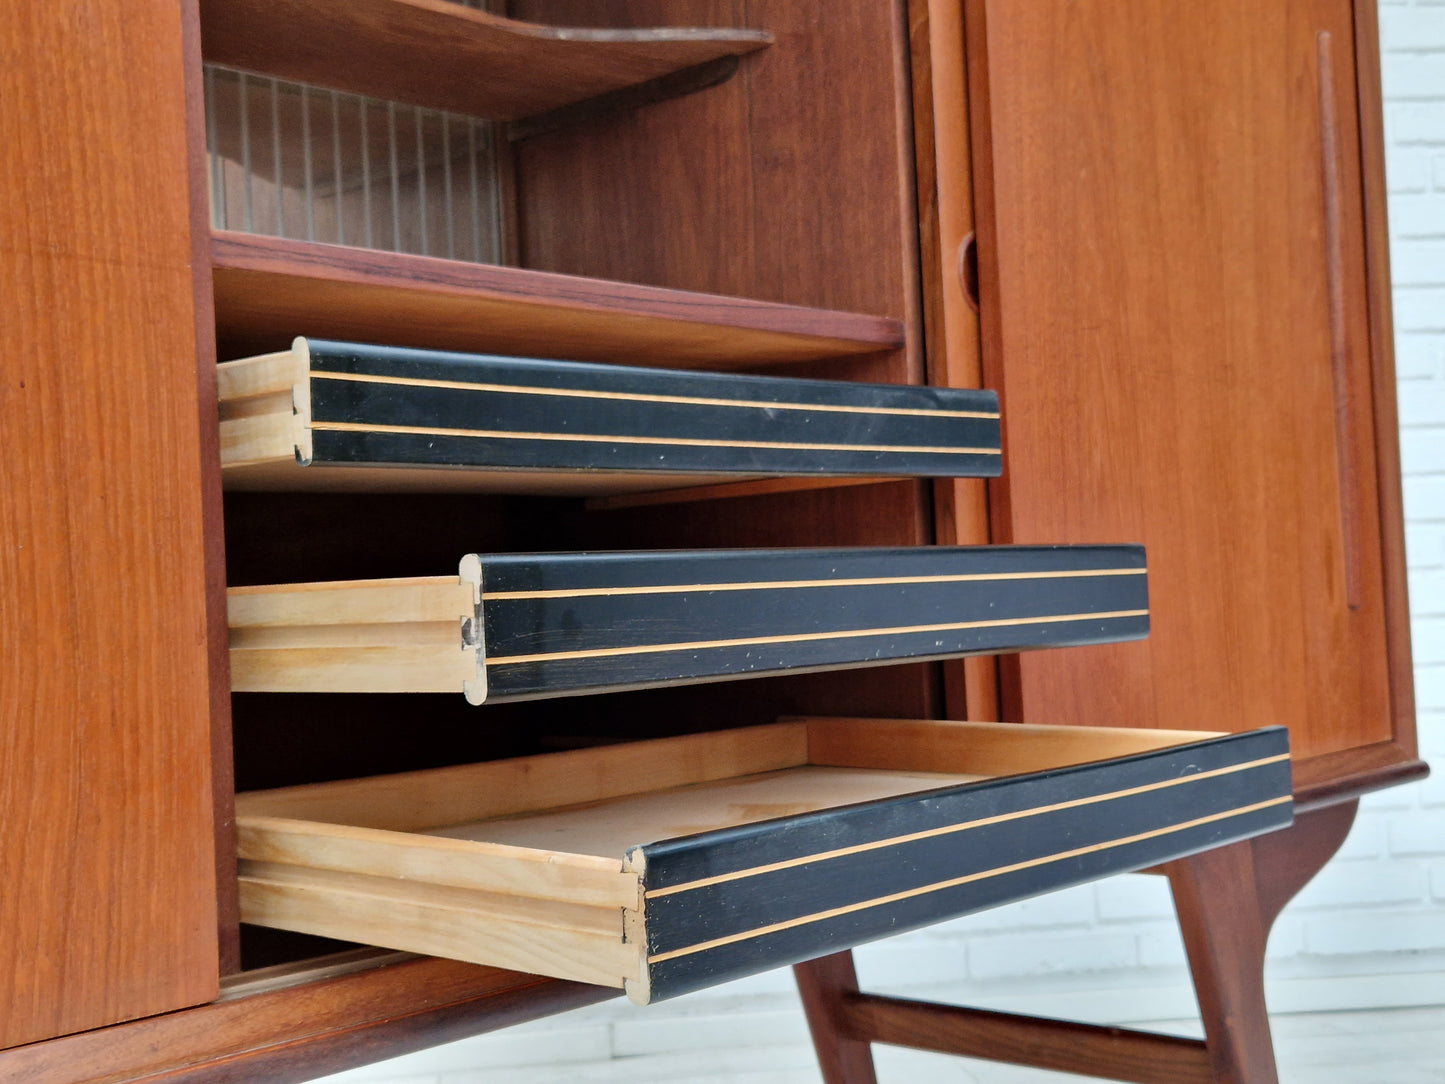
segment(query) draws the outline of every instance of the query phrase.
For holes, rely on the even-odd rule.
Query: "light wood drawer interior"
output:
[[[633,1000],[644,1003],[1040,892],[1145,866],[1289,824],[1291,814],[1288,739],[1282,728],[1235,734],[812,717],[763,726],[238,795],[242,920],[256,924],[625,988]]]

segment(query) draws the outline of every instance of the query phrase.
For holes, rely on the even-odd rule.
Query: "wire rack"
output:
[[[206,64],[204,78],[212,226],[216,228],[484,263],[500,263],[500,204],[497,177],[496,127],[492,122],[304,85]]]

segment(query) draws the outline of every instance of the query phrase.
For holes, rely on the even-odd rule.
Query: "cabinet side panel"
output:
[[[1067,7],[981,0],[968,4],[970,67],[986,65],[988,93],[973,100],[991,142],[979,191],[986,382],[1002,391],[1006,473],[994,496],[995,542],[1138,541],[1148,547],[1155,623],[1147,643],[1036,655],[1017,662],[1009,709],[1038,722],[1189,727],[1291,725],[1296,756],[1308,757],[1392,738],[1376,478],[1351,6],[1346,0],[1301,0],[1265,6],[1234,0],[1193,7],[1148,0],[1088,0]]]
[[[174,3],[10,5],[3,24],[0,132],[0,323],[7,335],[0,385],[0,751],[0,1047],[202,1002],[217,993],[217,934],[202,462],[196,373],[198,332],[186,131],[185,46],[194,9]]]

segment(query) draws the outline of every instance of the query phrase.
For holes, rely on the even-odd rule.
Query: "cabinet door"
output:
[[[125,5],[10,5],[0,28],[0,193],[0,326],[6,330],[0,377],[0,954],[0,1048],[205,1001],[218,992],[217,907],[210,724],[226,708],[224,610],[207,605],[207,542],[203,526],[203,472],[219,483],[215,448],[202,445],[197,375],[198,309],[209,317],[209,271],[193,228],[187,146],[186,63],[199,75],[194,26],[182,26],[193,5],[151,2]]]
[[[1156,0],[971,0],[965,5],[981,269],[984,379],[1002,393],[1006,473],[991,495],[994,540],[1022,543],[1136,541],[1148,547],[1153,631],[1146,642],[1022,656],[1003,670],[1005,709],[1039,722],[1240,729],[1282,722],[1292,727],[1295,755],[1306,757],[1391,741],[1399,705],[1392,705],[1381,495],[1397,483],[1392,458],[1377,478],[1375,378],[1390,365],[1387,346],[1372,370],[1371,319],[1387,323],[1376,344],[1388,342],[1388,309],[1369,307],[1353,8],[1347,0],[1217,0],[1192,5]]]

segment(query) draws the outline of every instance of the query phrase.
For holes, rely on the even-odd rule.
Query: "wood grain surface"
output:
[[[873,1065],[869,1038],[845,1030],[844,999],[858,994],[858,981],[850,949],[794,965],[794,975],[819,1064],[819,1069],[825,1084],[876,1084],[877,1080]]]
[[[966,1057],[974,1057],[1141,1084],[1210,1084],[1214,1080],[1203,1041],[1141,1031],[997,1012],[869,994],[843,993],[834,1012],[840,1017],[844,1042],[872,1041]],[[854,1078],[842,1075],[838,1081],[853,1084]]]
[[[528,24],[442,0],[352,0],[344,5],[320,0],[206,0],[201,5],[203,41],[206,60],[300,82],[484,118],[514,121],[643,84],[724,57],[739,56],[767,46],[771,40],[766,31],[727,24],[713,28],[660,27],[636,30],[580,30]]]
[[[1400,760],[1410,762],[1418,751],[1404,533],[1388,233],[1380,46],[1377,8],[1361,2],[1354,7],[1354,43],[1364,215],[1365,254],[1370,324],[1369,329],[1375,445],[1375,475],[1381,531],[1382,573],[1394,732],[1392,736]]]
[[[1278,1080],[1264,990],[1265,948],[1272,925],[1283,907],[1311,880],[1342,845],[1352,826],[1358,803],[1349,801],[1300,816],[1291,827],[1166,865],[1166,869],[1198,997],[1213,1080],[1223,1084],[1274,1084]]]
[[[35,1084],[72,1084],[79,1079],[98,1084],[297,1084],[320,1076],[615,997],[616,991],[437,959],[392,957],[364,970],[324,967],[273,976],[263,973],[237,977],[221,1001],[123,1026],[101,1029],[0,1054],[0,1077]]]
[[[539,137],[517,147],[521,261],[528,267],[683,289],[715,292],[918,321],[916,245],[906,23],[900,3],[839,2],[826,5],[732,0],[630,0],[605,7],[575,0],[532,0],[516,5],[516,15],[553,22],[641,25],[680,21],[698,25],[757,25],[774,33],[776,45],[749,59],[739,77],[709,91],[587,127]],[[890,361],[886,372],[859,377],[908,383],[921,381],[921,336],[912,336],[907,370]]]
[[[1005,2],[966,4],[981,259],[984,372],[1003,398],[1007,476],[992,492],[996,541],[1138,540],[1149,547],[1156,621],[1148,643],[1035,656],[1017,662],[1005,707],[1010,716],[1080,724],[1125,718],[1139,724],[1193,727],[1212,719],[1234,728],[1288,722],[1301,758],[1388,741],[1394,729],[1387,644],[1370,334],[1376,323],[1368,303],[1352,5],[1339,0],[1303,0],[1265,8],[1237,1],[1185,8],[1156,2],[1084,3],[1062,8]],[[1331,33],[1337,154],[1343,385],[1333,386],[1317,34]],[[1347,595],[1350,548],[1361,571],[1355,607]],[[1341,461],[1354,464],[1354,499],[1339,482]]]
[[[928,382],[962,388],[983,388],[979,315],[963,274],[965,250],[974,246],[975,220],[962,2],[958,0],[909,0],[918,212]],[[980,479],[940,478],[933,485],[936,542],[945,545],[987,544],[991,540],[987,483]],[[993,658],[976,657],[942,665],[947,716],[985,721],[999,718],[997,664]]]
[[[776,44],[748,59],[738,78],[700,94],[526,141],[516,147],[520,258],[527,267],[868,313],[896,322],[899,335],[887,350],[863,356],[798,365],[788,374],[915,384],[924,380],[906,13],[901,3],[842,0],[825,6],[734,0],[631,0],[600,7],[575,0],[530,0],[513,6],[513,15],[548,22],[646,26],[664,22],[765,26]],[[920,545],[934,541],[929,486],[905,482],[608,511],[605,530],[633,546]],[[776,711],[855,712],[924,717],[941,712],[937,667],[895,667],[882,670],[796,678],[750,690],[746,699],[719,685],[688,709],[714,716],[718,702],[745,719],[763,702]],[[686,132],[686,153],[679,152],[678,132]]]
[[[7,62],[0,73],[0,190],[0,317],[10,341],[0,389],[0,583],[0,672],[0,824],[0,1047],[23,1043],[205,1001],[217,994],[217,898],[210,763],[215,681],[224,695],[224,653],[208,658],[208,576],[202,475],[215,448],[203,446],[199,418],[215,404],[200,400],[197,363],[212,361],[200,328],[209,287],[205,265],[193,260],[193,197],[187,143],[187,78],[200,75],[194,27],[182,5],[146,4],[119,9],[91,4],[12,6],[0,31]]]
[[[886,315],[861,315],[549,274],[518,268],[484,266],[434,258],[223,232],[216,233],[211,254],[215,269],[217,333],[223,359],[287,348],[297,334],[424,348],[487,351],[567,359],[683,367],[739,368],[893,350],[903,342],[903,325]]]

